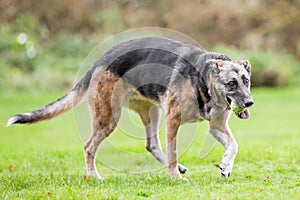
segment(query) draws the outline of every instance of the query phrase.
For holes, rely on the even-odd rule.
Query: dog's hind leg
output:
[[[92,88],[88,98],[92,120],[92,133],[89,139],[86,143],[84,147],[85,158],[86,166],[86,170],[87,176],[95,177],[99,179],[102,179],[98,172],[96,168],[95,161],[97,149],[99,145],[105,138],[109,136],[116,126],[120,117],[121,111],[121,98],[120,96],[121,92],[115,86],[118,80],[118,78],[110,74],[104,73],[100,75],[100,81],[94,80],[95,84],[92,85]]]
[[[86,143],[84,147],[85,158],[86,164],[86,170],[87,176],[96,177],[94,178],[102,179],[102,178],[97,171],[96,166],[96,162],[95,164],[96,159],[96,155],[97,149],[99,145],[113,130],[113,128],[105,127],[101,127],[101,128],[97,125],[97,122],[95,122],[93,126],[93,129],[92,134],[88,141]]]

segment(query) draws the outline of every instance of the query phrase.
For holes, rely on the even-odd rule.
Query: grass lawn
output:
[[[84,179],[85,171],[82,140],[88,136],[87,118],[79,111],[75,111],[76,123],[72,111],[50,121],[28,126],[16,125],[5,129],[6,121],[11,115],[39,107],[61,96],[64,92],[46,93],[0,94],[0,199],[300,199],[300,123],[299,119],[300,109],[300,88],[289,88],[287,89],[253,89],[255,104],[251,110],[251,116],[249,120],[239,120],[233,114],[230,124],[239,145],[239,152],[235,162],[232,174],[228,179],[222,179],[219,175],[219,171],[213,164],[220,162],[224,149],[218,144],[202,159],[200,155],[200,150],[207,132],[207,123],[188,125],[183,126],[180,132],[180,162],[189,168],[189,172],[184,175],[190,182],[172,180],[156,161],[145,151],[142,128],[137,121],[136,116],[126,112],[122,119],[120,127],[100,148],[97,166],[100,173],[106,180]],[[148,171],[147,173],[133,173],[131,172]],[[164,133],[159,135],[164,141]],[[78,133],[77,129],[83,131]]]

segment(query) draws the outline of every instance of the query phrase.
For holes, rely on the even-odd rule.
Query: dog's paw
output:
[[[184,166],[180,164],[178,164],[178,169],[181,174],[186,174],[184,173],[188,172],[188,168],[187,168]]]
[[[182,177],[178,169],[180,167],[176,168],[177,167],[170,169],[169,167],[168,171],[169,173],[171,177],[172,177],[176,179],[181,180],[182,178]]]
[[[101,177],[99,173],[95,170],[90,170],[89,172],[88,170],[86,175],[89,177],[95,178],[99,180],[103,180],[105,179]]]
[[[231,165],[227,165],[222,163],[219,165],[220,173],[221,177],[224,178],[228,178],[230,175],[232,170],[232,166]]]

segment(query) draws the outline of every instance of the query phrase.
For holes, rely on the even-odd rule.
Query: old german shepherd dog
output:
[[[226,149],[219,167],[221,176],[225,178],[230,175],[238,149],[238,145],[228,125],[228,121],[232,110],[238,118],[247,119],[250,114],[248,108],[254,103],[250,93],[250,83],[251,67],[249,61],[233,61],[226,55],[205,51],[195,46],[160,37],[145,37],[127,41],[113,47],[103,55],[69,93],[55,101],[37,110],[16,115],[9,119],[7,125],[18,124],[29,124],[53,118],[71,109],[78,104],[86,95],[89,106],[92,122],[92,131],[90,137],[84,146],[84,150],[87,175],[101,179],[95,165],[96,152],[99,145],[116,127],[121,113],[122,105],[137,112],[144,126],[147,138],[146,149],[159,161],[165,166],[171,177],[182,179],[181,174],[186,172],[187,168],[177,162],[177,132],[180,125],[189,122],[200,122],[206,119],[209,123],[209,131]],[[158,127],[161,108],[166,112],[167,142],[166,155],[162,150],[158,135]]]

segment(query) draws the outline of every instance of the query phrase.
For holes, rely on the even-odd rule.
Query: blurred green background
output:
[[[133,28],[154,26],[172,29],[183,33],[193,38],[207,50],[225,53],[234,59],[249,59],[253,66],[253,86],[281,87],[300,84],[300,28],[299,24],[300,14],[300,0],[281,1],[260,0],[236,0],[224,1],[218,0],[214,1],[200,0],[187,1],[167,0],[162,1],[156,0],[104,0],[100,1],[94,0],[67,0],[63,1],[53,0],[40,1],[30,0],[23,1],[11,0],[1,0],[0,5],[0,64],[1,68],[0,79],[0,92],[36,90],[56,90],[69,89],[73,86],[76,73],[84,59],[95,46],[111,35]]]
[[[213,1],[205,0],[104,0],[100,1],[92,0],[0,0],[0,134],[0,199],[196,199],[300,199],[299,115],[300,83],[300,0],[217,0]],[[206,135],[207,123],[199,124],[200,130],[188,125],[190,129],[179,135],[181,143],[194,142],[179,159],[181,163],[189,167],[190,172],[185,175],[191,182],[177,182],[169,179],[166,170],[142,174],[131,174],[126,170],[119,172],[106,166],[108,160],[122,169],[152,169],[158,165],[154,159],[140,161],[133,153],[127,155],[114,153],[114,149],[101,145],[100,158],[96,164],[107,181],[99,182],[85,179],[82,136],[88,135],[89,131],[80,131],[74,113],[70,112],[49,122],[28,126],[13,126],[5,129],[6,120],[14,114],[38,108],[65,94],[75,83],[78,71],[82,63],[93,62],[84,60],[95,47],[109,37],[126,30],[140,27],[161,27],[175,30],[191,37],[208,50],[226,54],[233,59],[249,59],[252,64],[253,73],[252,80],[253,87],[262,87],[251,89],[256,104],[251,109],[251,120],[238,120],[233,114],[230,124],[239,144],[239,150],[232,176],[228,179],[221,179],[213,164],[220,162],[224,149],[219,143],[205,158],[200,158],[200,149]],[[143,152],[146,156],[145,142],[132,136],[125,140],[125,132],[119,127],[107,142],[120,142],[128,152]],[[124,116],[124,124],[134,126],[132,118]],[[88,117],[78,112],[83,123],[89,124]],[[144,137],[143,131],[132,131],[132,133]],[[163,142],[165,137],[163,126],[160,136]],[[185,150],[180,144],[179,151]],[[194,132],[196,138],[190,139]]]

